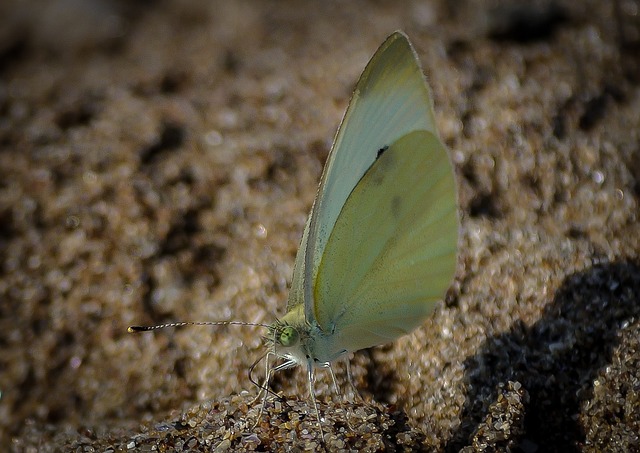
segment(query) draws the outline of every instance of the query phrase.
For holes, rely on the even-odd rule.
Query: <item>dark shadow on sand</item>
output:
[[[515,440],[515,451],[562,452],[577,451],[585,439],[578,418],[581,404],[591,398],[594,378],[611,362],[613,352],[620,340],[620,331],[640,317],[640,268],[636,262],[616,262],[595,265],[583,271],[568,276],[543,314],[542,318],[531,327],[517,322],[509,332],[489,338],[477,354],[465,360],[467,395],[460,428],[447,446],[447,451],[452,452],[472,443],[474,434],[487,415],[489,406],[498,400],[501,385],[506,386],[508,381],[519,382],[530,397],[524,408],[524,417],[519,428],[520,434]],[[492,451],[499,451],[507,445],[498,443]]]

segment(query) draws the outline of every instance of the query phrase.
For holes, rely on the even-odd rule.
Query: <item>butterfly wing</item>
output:
[[[305,303],[305,319],[310,320],[314,319],[313,283],[316,278],[326,244],[342,208],[352,190],[377,158],[378,151],[411,131],[422,129],[437,135],[432,105],[431,94],[414,51],[406,36],[400,32],[394,32],[378,49],[366,67],[357,84],[326,163],[317,195],[298,251],[287,309],[291,309],[301,303]]]
[[[313,213],[313,208],[311,213],[307,219],[300,244],[296,256],[294,264],[294,269],[291,287],[289,293],[287,308],[287,312],[291,312],[296,307],[304,302],[305,272],[305,262],[307,245],[308,243],[309,229]],[[301,313],[308,319],[304,311]]]
[[[324,332],[332,333],[330,351],[352,351],[388,342],[411,331],[421,324],[448,288],[455,272],[457,257],[458,223],[455,179],[447,152],[437,137],[430,132],[420,130],[408,134],[391,144],[360,180],[345,203],[326,244],[314,289],[315,305],[314,316]]]

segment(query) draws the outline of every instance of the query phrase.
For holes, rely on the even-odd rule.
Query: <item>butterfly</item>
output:
[[[269,369],[266,379],[274,372],[300,365],[306,367],[311,397],[320,423],[313,385],[316,368],[331,368],[331,364],[355,351],[391,342],[421,326],[450,285],[457,266],[459,223],[454,170],[447,151],[439,138],[435,122],[431,92],[421,69],[417,55],[406,35],[399,30],[388,37],[374,54],[358,81],[330,151],[296,257],[286,314],[268,327],[268,358],[281,358],[281,363]],[[238,321],[203,323],[174,323],[151,327],[131,326],[130,331],[152,330],[156,328],[189,324],[251,324]]]

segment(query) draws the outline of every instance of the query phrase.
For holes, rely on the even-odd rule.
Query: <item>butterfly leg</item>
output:
[[[355,430],[349,421],[349,413],[348,406],[344,404],[346,399],[346,395],[341,395],[334,372],[329,362],[322,366],[328,368],[333,382],[334,390],[339,400],[339,404],[341,408],[345,414],[345,419],[346,423],[350,430],[355,431]],[[349,366],[349,362],[347,358],[347,366]]]
[[[354,381],[350,362],[350,359],[347,355],[345,358],[346,365],[347,379],[354,395],[354,397],[362,402],[366,402],[365,401],[364,399],[355,385]]]
[[[333,370],[330,364],[325,364],[324,367],[328,368],[333,383],[334,391],[336,395],[340,396],[340,392],[335,375]]]
[[[314,386],[315,380],[315,375],[313,366],[313,362],[309,361],[308,366],[307,375],[308,373],[308,382],[311,401],[312,401],[316,415],[318,424],[320,430],[322,443],[324,444],[324,432],[322,426],[320,414],[317,403],[316,398]]]

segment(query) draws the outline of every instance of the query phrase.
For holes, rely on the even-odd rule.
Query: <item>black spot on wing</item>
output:
[[[387,145],[385,145],[377,151],[376,160],[380,158],[384,152],[388,150],[389,148],[389,146]]]

